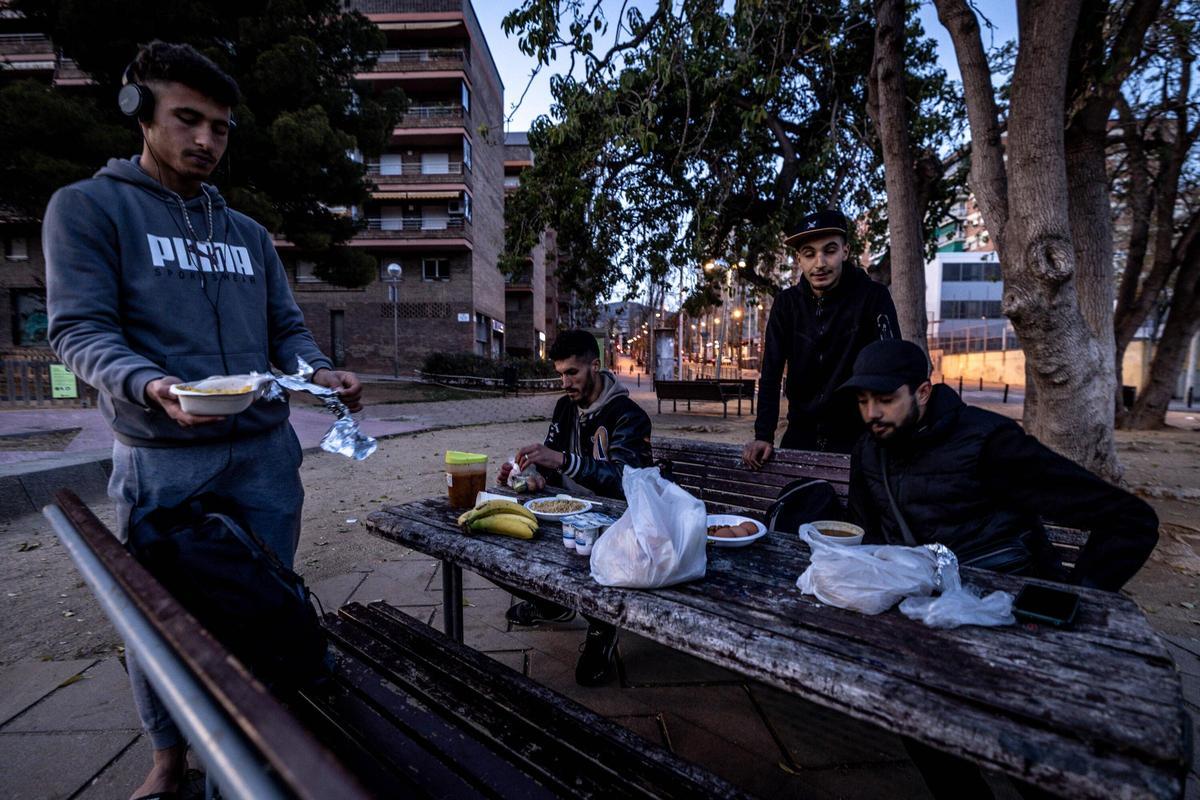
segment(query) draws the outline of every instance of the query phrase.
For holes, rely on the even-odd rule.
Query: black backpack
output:
[[[241,522],[236,506],[227,499],[206,493],[174,508],[156,508],[130,528],[128,547],[133,555],[196,620],[272,691],[283,692],[320,685],[328,675],[327,639],[302,578],[282,564],[272,551]]]
[[[766,523],[769,530],[790,534],[796,534],[801,524],[822,520],[843,520],[846,515],[833,488],[827,481],[816,479],[801,479],[787,484],[780,492],[777,498],[768,509],[766,515]]]

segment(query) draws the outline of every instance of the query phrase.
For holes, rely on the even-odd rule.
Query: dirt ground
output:
[[[446,448],[488,453],[491,471],[520,446],[544,438],[546,421],[476,426],[411,435],[381,441],[378,453],[362,463],[323,453],[307,454],[302,473],[307,492],[302,539],[296,560],[297,570],[313,583],[399,556],[396,546],[370,536],[362,526],[366,514],[381,506],[445,492],[441,458]],[[27,658],[55,660],[101,655],[119,649],[119,640],[103,616],[60,543],[39,514],[0,522],[0,608],[4,609],[0,641],[0,665]],[[1128,484],[1155,506],[1163,522],[1160,544],[1151,560],[1126,589],[1161,631],[1190,638],[1200,634],[1200,431],[1177,429],[1153,433],[1117,433]],[[681,413],[652,415],[657,435],[740,443],[751,435],[752,419]],[[106,502],[95,509],[106,524],[112,525],[112,511]]]

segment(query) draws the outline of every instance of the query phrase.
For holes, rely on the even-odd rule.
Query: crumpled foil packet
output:
[[[923,545],[934,555],[936,562],[936,584],[935,591],[945,592],[958,590],[962,588],[958,567],[958,561],[956,556],[949,548],[941,543]]]
[[[275,376],[265,387],[262,397],[268,400],[286,400],[285,390],[306,392],[320,398],[327,409],[338,418],[320,442],[321,449],[327,452],[344,455],[355,460],[363,460],[375,452],[378,446],[374,438],[362,433],[357,422],[335,389],[318,385],[310,381],[314,370],[304,359],[297,357],[298,366],[296,374]]]

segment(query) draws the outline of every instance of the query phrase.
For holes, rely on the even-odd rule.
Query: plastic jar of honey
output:
[[[477,494],[485,490],[487,482],[487,466],[488,456],[484,454],[477,454],[458,451],[447,451],[445,455],[445,471],[448,490],[448,499],[451,506],[461,508],[470,508],[475,505]]]

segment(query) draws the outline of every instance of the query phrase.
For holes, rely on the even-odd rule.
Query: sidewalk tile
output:
[[[0,733],[0,796],[8,800],[61,800],[74,794],[140,735],[139,731],[111,731],[81,731],[61,733]]]
[[[58,687],[63,681],[95,664],[95,659],[64,661],[22,661],[0,668],[0,726]]]
[[[738,675],[725,669],[633,633],[622,631],[620,635],[620,649],[626,684],[632,686],[642,686],[673,685],[695,683],[742,682]]]
[[[136,740],[98,775],[94,777],[83,791],[74,800],[111,800],[128,797],[133,788],[139,786],[144,779],[152,763],[152,749],[148,737],[139,734]]]
[[[672,750],[681,757],[705,767],[748,792],[763,797],[808,797],[807,787],[793,775],[786,772],[782,765],[777,748],[772,747],[761,751],[747,749],[672,712],[665,712],[663,715]]]
[[[429,586],[436,570],[436,562],[416,561],[405,560],[381,564],[372,571],[347,600],[366,603],[382,600],[396,606],[429,605],[440,601],[440,595],[430,595]]]
[[[756,709],[744,686],[726,686],[657,687],[625,690],[635,693],[639,701],[661,713],[670,713],[704,729],[746,750],[775,761],[783,759],[784,754]]]
[[[119,660],[111,657],[102,661],[85,671],[81,679],[55,691],[44,699],[15,718],[4,727],[4,732],[105,731],[124,729],[136,731],[141,727],[133,707],[127,675]]]
[[[907,759],[899,738],[872,725],[858,721],[838,712],[795,697],[761,684],[752,684],[750,690],[768,723],[787,749],[794,764],[805,769],[822,769],[844,764],[854,764]]]
[[[508,651],[492,651],[485,653],[492,659],[508,667],[519,674],[525,675],[527,663],[526,658],[526,651],[520,650],[510,650]]]
[[[326,612],[333,612],[347,603],[349,599],[363,582],[369,573],[361,572],[351,572],[346,574],[329,578],[309,586],[310,591],[319,599],[322,606]]]

